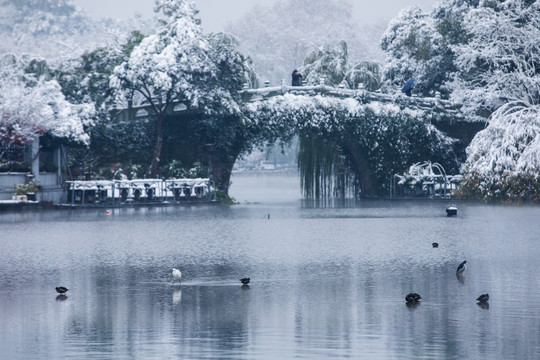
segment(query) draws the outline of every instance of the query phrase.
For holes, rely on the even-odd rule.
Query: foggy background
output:
[[[223,31],[226,25],[230,22],[237,20],[248,11],[257,5],[270,6],[279,1],[277,0],[195,0],[196,7],[199,9],[203,27],[208,32],[216,32]],[[437,1],[433,0],[388,0],[376,2],[370,0],[352,1],[354,9],[354,16],[358,21],[360,25],[376,23],[382,21],[387,22],[398,14],[401,9],[414,5],[421,7],[425,11],[429,11]],[[153,16],[154,0],[73,0],[76,4],[90,15],[96,17],[113,17],[123,18],[130,17],[137,13],[147,17]]]

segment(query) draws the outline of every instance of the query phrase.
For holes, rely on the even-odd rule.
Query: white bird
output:
[[[178,269],[174,268],[172,270],[172,275],[175,281],[180,281],[182,276],[182,274]]]

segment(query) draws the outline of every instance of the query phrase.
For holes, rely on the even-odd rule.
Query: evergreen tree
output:
[[[241,118],[240,108],[237,102],[242,84],[249,81],[250,65],[246,59],[234,50],[231,38],[223,35],[203,36],[200,21],[196,18],[197,12],[193,5],[183,0],[156,0],[156,11],[161,13],[162,24],[157,33],[147,37],[134,48],[128,59],[116,68],[111,79],[111,85],[115,88],[122,99],[130,101],[138,97],[148,105],[156,125],[153,154],[147,169],[147,175],[154,176],[159,173],[162,148],[164,139],[164,121],[173,104],[182,103],[188,108],[210,115],[219,115],[223,117]]]

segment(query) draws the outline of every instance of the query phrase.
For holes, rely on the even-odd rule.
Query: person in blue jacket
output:
[[[402,89],[402,92],[406,94],[407,96],[411,96],[412,94],[412,89],[414,84],[414,80],[415,79],[411,78],[405,84]]]

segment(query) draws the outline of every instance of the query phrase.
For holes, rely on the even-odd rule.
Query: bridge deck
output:
[[[268,87],[253,89],[244,88],[241,92],[244,101],[248,102],[261,101],[277,96],[280,96],[288,93],[298,95],[304,95],[309,96],[320,95],[344,98],[354,98],[363,103],[368,103],[374,101],[385,103],[393,103],[405,107],[414,107],[427,110],[438,110],[448,112],[460,112],[461,105],[448,100],[441,99],[440,96],[434,97],[427,97],[407,96],[400,92],[393,94],[387,94],[380,92],[372,92],[362,89],[350,89],[328,86],[323,84],[312,86],[289,86],[283,85],[275,87]]]
[[[485,124],[487,120],[483,117],[466,114],[461,111],[462,105],[446,99],[441,99],[440,96],[428,97],[408,96],[400,92],[392,94],[384,93],[378,91],[372,92],[362,89],[350,89],[328,86],[323,83],[319,85],[311,86],[289,86],[284,84],[274,87],[266,87],[253,89],[247,88],[247,85],[239,92],[244,102],[248,103],[263,101],[288,94],[307,96],[324,96],[340,98],[353,98],[363,104],[374,102],[393,104],[398,106],[403,109],[410,108],[448,114],[447,117],[451,123],[458,122],[468,122]],[[147,104],[140,105],[114,110],[114,117],[119,120],[132,120],[138,118],[146,117],[153,112],[152,108]],[[179,114],[196,113],[198,109],[189,109],[183,104],[179,102],[174,102],[167,109],[167,114]]]

